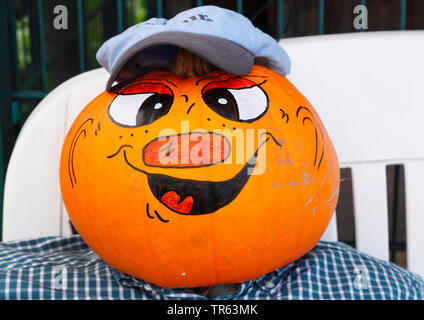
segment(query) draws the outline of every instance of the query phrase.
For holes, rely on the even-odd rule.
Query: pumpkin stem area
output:
[[[178,47],[175,56],[173,65],[171,69],[171,73],[177,76],[186,77],[202,76],[216,69],[217,68],[202,58],[182,48]]]

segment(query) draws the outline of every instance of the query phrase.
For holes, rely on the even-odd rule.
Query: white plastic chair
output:
[[[405,172],[407,223],[407,257],[408,269],[424,276],[424,140],[423,118],[424,114],[424,62],[422,54],[424,50],[424,31],[398,31],[394,32],[373,32],[318,36],[287,39],[280,42],[292,58],[292,71],[289,78],[311,102],[320,115],[335,145],[342,167],[352,167],[355,218],[356,242],[358,249],[383,260],[388,260],[389,249],[386,183],[386,165],[403,163]],[[61,148],[66,133],[76,116],[84,106],[104,89],[107,77],[105,70],[97,69],[72,78],[51,92],[37,107],[28,119],[19,136],[10,160],[5,183],[3,241],[9,240],[54,235],[69,235],[71,231],[66,211],[61,198],[58,173]],[[337,230],[334,217],[322,240],[337,241]]]

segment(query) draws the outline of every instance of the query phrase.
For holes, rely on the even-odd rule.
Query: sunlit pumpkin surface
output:
[[[193,287],[247,281],[283,266],[302,256],[314,246],[325,231],[337,203],[339,183],[339,168],[335,150],[319,117],[305,97],[284,77],[264,67],[254,66],[250,74],[240,77],[219,70],[197,78],[181,78],[166,72],[151,73],[114,89],[114,93],[104,91],[82,111],[73,124],[65,140],[61,156],[60,176],[63,199],[73,224],[88,245],[108,263],[120,271],[164,287]]]

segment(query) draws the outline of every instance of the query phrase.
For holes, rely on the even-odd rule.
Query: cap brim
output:
[[[172,45],[181,47],[199,56],[220,69],[236,75],[244,75],[250,72],[254,63],[254,55],[244,48],[233,42],[228,40],[208,35],[194,33],[180,32],[164,32],[155,34],[136,43],[119,58],[114,67],[110,72],[110,76],[105,89],[109,91],[116,80],[121,78],[120,76],[129,60],[135,57],[136,55],[149,48],[160,45]]]

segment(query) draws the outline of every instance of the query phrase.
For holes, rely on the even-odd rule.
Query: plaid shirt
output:
[[[119,272],[103,261],[89,248],[78,235],[68,237],[52,237],[0,243],[0,299],[208,299],[190,288],[169,289],[162,288]],[[359,252],[351,247],[341,243],[319,242],[313,249],[297,261],[256,279],[239,284],[238,289],[234,293],[216,297],[215,299],[379,299],[424,299],[424,282],[420,277],[391,263],[378,260]]]

